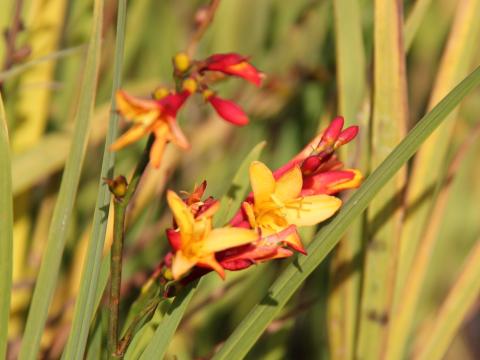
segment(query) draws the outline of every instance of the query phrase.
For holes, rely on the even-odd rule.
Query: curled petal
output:
[[[162,110],[162,106],[155,100],[151,100],[134,97],[128,94],[124,90],[119,90],[116,94],[116,107],[119,113],[127,119],[136,122],[142,123],[148,125],[156,119],[160,114]]]
[[[304,183],[303,187],[304,193],[313,194],[334,194],[340,191],[353,188],[357,188],[361,184],[363,177],[359,170],[353,169],[347,169],[343,170],[336,170],[323,172],[312,176],[308,176],[304,178]]]
[[[190,145],[186,137],[181,129],[178,125],[176,118],[168,116],[166,119],[170,132],[169,137],[175,145],[179,146],[182,149],[186,150],[190,148]]]
[[[218,115],[227,121],[231,123],[236,125],[241,126],[248,124],[249,120],[247,116],[243,110],[236,104],[232,101],[224,99],[218,97],[213,95],[208,98],[207,100],[214,108]]]

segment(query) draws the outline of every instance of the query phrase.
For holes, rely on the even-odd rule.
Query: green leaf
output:
[[[379,191],[414,154],[420,146],[472,89],[480,84],[480,66],[465,79],[412,129],[407,136],[366,180],[361,187],[331,221],[321,229],[307,249],[309,255],[299,257],[283,271],[268,291],[263,301],[253,308],[215,356],[214,359],[242,359],[252,347],[269,324],[275,317],[303,282],[325,258],[338,242],[354,219],[361,214]]]
[[[169,309],[160,323],[148,345],[140,357],[141,360],[156,359],[162,359],[175,332],[192,298],[199,281],[195,281],[183,289],[181,291],[175,298],[169,308]]]
[[[101,263],[109,212],[109,207],[111,195],[109,190],[103,179],[113,177],[113,168],[116,154],[108,149],[117,135],[118,121],[119,115],[111,110],[110,115],[108,131],[106,139],[96,205],[94,214],[92,231],[83,267],[83,271],[78,298],[76,302],[72,327],[63,357],[67,359],[83,359],[90,325],[96,308],[95,295],[99,286]],[[115,108],[115,93],[120,87],[124,48],[126,13],[126,0],[119,0],[118,7],[116,41],[116,46],[114,62],[114,74],[111,98],[112,108]]]
[[[394,285],[393,281],[396,271],[396,262],[391,260],[397,258],[400,234],[403,218],[402,194],[406,183],[406,167],[379,191],[368,207],[366,232],[370,246],[365,247],[365,257],[362,276],[362,296],[359,317],[358,343],[355,355],[360,358],[374,359],[378,358],[387,340],[387,332],[382,321],[372,321],[370,313],[390,316]],[[403,47],[403,6],[400,0],[386,2],[377,0],[374,3],[374,75],[373,110],[370,133],[371,135],[369,161],[371,170],[376,168],[405,136],[408,119],[408,114],[405,60],[405,53]]]
[[[84,76],[75,123],[73,140],[63,175],[58,198],[53,215],[49,231],[47,243],[42,260],[27,320],[24,336],[20,350],[19,359],[37,359],[41,336],[47,319],[49,306],[52,299],[60,267],[61,260],[67,235],[67,230],[74,204],[80,178],[82,165],[85,154],[91,122],[95,98],[100,60],[102,20],[103,16],[103,0],[96,0],[93,19],[94,23],[87,56]]]
[[[7,122],[1,94],[0,95],[0,220],[0,303],[0,358],[6,358],[6,354],[8,338],[8,327],[12,285],[13,249],[13,206],[12,179],[10,149],[8,133]]]

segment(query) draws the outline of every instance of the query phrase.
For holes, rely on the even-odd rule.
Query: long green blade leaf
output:
[[[117,135],[118,115],[115,111],[110,111],[109,125],[104,152],[96,206],[94,214],[92,231],[83,268],[83,271],[78,298],[75,306],[74,317],[71,331],[63,357],[67,359],[83,359],[90,325],[95,309],[95,296],[98,286],[102,255],[108,219],[110,199],[110,193],[102,178],[112,178],[115,154],[108,149]],[[114,64],[114,74],[111,99],[112,108],[115,108],[115,93],[120,87],[124,48],[126,9],[126,0],[119,0],[118,7],[116,45],[116,50]]]
[[[175,298],[165,316],[157,328],[153,337],[140,358],[141,360],[158,359],[163,359],[164,355],[173,336],[192,298],[198,283],[196,280],[195,282],[183,289]]]
[[[8,336],[8,325],[10,304],[12,283],[13,251],[13,210],[12,177],[10,151],[7,124],[2,98],[0,93],[0,295],[0,358],[5,359],[6,355]]]
[[[303,282],[325,258],[335,246],[354,219],[361,214],[379,191],[414,154],[420,146],[472,89],[480,84],[480,68],[478,68],[465,79],[411,130],[407,136],[367,179],[362,186],[352,197],[332,221],[321,229],[307,249],[309,255],[302,257],[290,264],[269,289],[265,298],[261,303],[254,307],[225,343],[213,359],[240,359],[245,356],[269,324]]]
[[[68,226],[75,199],[86,149],[94,104],[97,84],[100,59],[102,20],[103,16],[103,0],[95,0],[94,23],[92,31],[92,39],[89,45],[83,83],[75,122],[74,135],[72,145],[62,178],[59,194],[50,226],[47,244],[40,268],[27,320],[25,332],[19,355],[19,359],[36,359],[44,326],[47,318],[49,306],[54,292],[66,239]]]

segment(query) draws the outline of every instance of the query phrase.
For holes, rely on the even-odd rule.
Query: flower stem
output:
[[[148,140],[143,154],[138,163],[127,189],[126,193],[123,197],[114,199],[114,221],[113,240],[111,250],[110,281],[109,302],[108,348],[110,359],[118,359],[123,357],[118,350],[118,345],[119,311],[121,283],[123,246],[125,235],[125,220],[127,207],[133,196],[137,188],[143,173],[149,161],[149,153],[154,140],[153,134]]]

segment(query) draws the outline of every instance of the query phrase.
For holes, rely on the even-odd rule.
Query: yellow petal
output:
[[[329,218],[338,210],[342,203],[342,201],[336,197],[325,195],[314,195],[305,197],[292,207],[286,207],[282,209],[288,223],[300,226],[306,226],[315,225]]]
[[[295,166],[284,174],[278,179],[276,183],[275,194],[278,199],[282,201],[289,200],[297,198],[301,191],[303,183],[302,173],[299,167]]]
[[[259,236],[254,230],[242,228],[228,228],[218,228],[211,231],[208,235],[203,244],[202,248],[202,252],[207,253],[212,253],[224,250],[246,244],[250,243],[254,241],[258,240]]]
[[[194,218],[188,207],[176,193],[168,189],[167,194],[167,201],[177,224],[180,229],[180,231],[183,241],[187,236],[191,236],[193,231]]]
[[[185,257],[181,250],[176,252],[172,262],[172,274],[174,279],[177,280],[187,273],[190,269],[194,267],[196,263],[195,259],[192,259]]]
[[[148,129],[144,127],[145,126],[138,124],[140,125],[135,125],[132,127],[124,134],[119,138],[110,146],[110,150],[115,151],[116,151],[138,140],[147,133],[148,133]]]
[[[255,204],[259,204],[266,201],[270,201],[270,195],[274,194],[275,188],[275,180],[272,173],[264,163],[258,161],[254,161],[250,166],[249,170],[250,180],[252,188],[254,194],[254,198]]]

